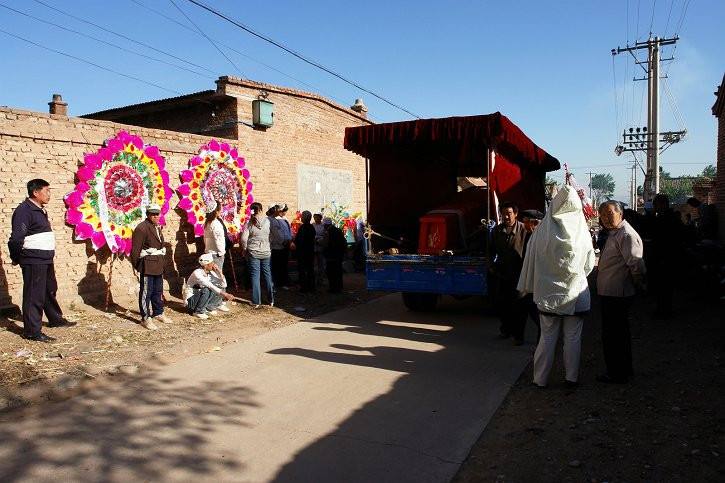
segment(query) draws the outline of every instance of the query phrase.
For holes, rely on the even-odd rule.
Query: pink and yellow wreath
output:
[[[187,212],[187,221],[194,226],[195,236],[203,236],[207,206],[216,201],[221,207],[221,218],[226,228],[229,239],[233,242],[239,241],[242,227],[249,217],[250,206],[253,201],[252,190],[253,186],[244,158],[239,156],[237,150],[228,144],[213,140],[201,147],[198,155],[191,158],[189,162],[189,168],[180,173],[181,184],[177,189],[180,198],[179,207]]]
[[[136,226],[146,218],[146,208],[152,204],[161,206],[160,224],[165,224],[165,216],[169,209],[169,201],[173,193],[169,186],[169,175],[165,168],[165,161],[157,147],[145,145],[140,137],[121,131],[113,138],[106,141],[105,146],[94,153],[85,154],[83,164],[76,173],[77,183],[74,190],[66,195],[64,199],[67,206],[66,221],[75,227],[75,237],[79,240],[90,239],[95,251],[107,244],[112,253],[130,254],[132,233]]]

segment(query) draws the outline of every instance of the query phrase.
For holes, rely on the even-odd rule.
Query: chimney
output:
[[[362,100],[362,99],[357,98],[352,106],[350,106],[350,109],[356,112],[362,116],[366,118],[367,118],[367,115],[368,109],[364,104]]]
[[[49,114],[55,114],[67,116],[68,107],[67,109],[68,104],[62,100],[62,96],[59,94],[53,94],[52,101],[48,103],[49,107]]]

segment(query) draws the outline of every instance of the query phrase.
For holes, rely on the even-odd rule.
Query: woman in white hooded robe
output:
[[[523,294],[532,293],[534,302],[540,312],[541,335],[534,357],[534,384],[542,387],[546,386],[554,358],[559,332],[563,330],[564,346],[565,385],[575,387],[578,383],[583,317],[590,309],[590,296],[587,279],[595,264],[595,256],[588,227],[584,215],[580,198],[572,186],[565,186],[552,201],[549,210],[529,241],[517,289]]]

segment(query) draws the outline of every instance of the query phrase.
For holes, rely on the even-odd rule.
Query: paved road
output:
[[[0,481],[285,481],[344,482],[363,481],[449,481],[530,358],[531,347],[516,347],[497,339],[497,321],[481,316],[478,303],[449,301],[434,314],[414,314],[405,310],[398,296],[388,296],[363,305],[285,327],[237,344],[224,346],[220,352],[199,355],[135,378],[122,385],[100,388],[75,399],[38,408],[19,420],[0,422]]]

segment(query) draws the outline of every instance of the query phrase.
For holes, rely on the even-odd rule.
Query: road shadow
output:
[[[85,395],[62,402],[48,404],[2,415],[0,429],[0,480],[5,481],[159,481],[178,480],[189,481],[211,479],[217,474],[233,474],[244,469],[245,465],[236,454],[219,454],[213,450],[215,425],[230,425],[245,426],[244,418],[248,409],[256,407],[253,391],[245,387],[214,382],[206,382],[193,386],[174,379],[159,379],[154,372],[129,378],[122,384],[114,382],[93,389]]]
[[[276,482],[309,481],[447,481],[454,475],[483,428],[523,369],[530,356],[530,348],[512,347],[511,342],[496,339],[498,320],[479,316],[484,302],[472,299],[466,302],[445,301],[437,312],[425,314],[397,310],[382,320],[374,319],[375,303],[360,307],[361,311],[373,310],[367,322],[352,323],[324,316],[311,322],[316,330],[341,333],[341,340],[351,340],[345,334],[369,335],[377,344],[330,343],[330,350],[314,350],[297,347],[281,348],[268,352],[272,354],[309,358],[336,364],[351,365],[401,373],[388,391],[357,408],[332,431],[301,450],[274,476]],[[409,340],[416,342],[416,348],[410,348]],[[360,315],[355,320],[365,320],[368,316]],[[379,315],[389,305],[377,309]]]

